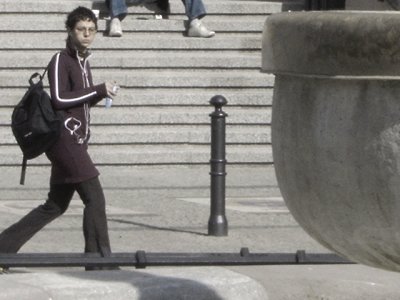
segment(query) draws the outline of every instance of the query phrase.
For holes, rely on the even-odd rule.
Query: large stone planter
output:
[[[263,70],[276,74],[272,121],[272,145],[277,178],[283,196],[289,209],[300,225],[314,238],[330,249],[357,262],[386,269],[400,271],[400,17],[400,13],[356,12],[296,12],[273,15],[266,21],[263,37]]]

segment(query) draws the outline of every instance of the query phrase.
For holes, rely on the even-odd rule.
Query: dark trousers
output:
[[[48,195],[48,200],[43,204],[34,209],[19,221],[5,230],[0,235],[0,253],[15,253],[31,238],[41,229],[66,211],[76,190],[84,203],[83,230],[85,241],[85,252],[98,252],[107,257],[111,252],[108,231],[105,207],[105,199],[99,179],[97,177],[80,183],[72,184],[54,184],[50,186],[50,191]]]

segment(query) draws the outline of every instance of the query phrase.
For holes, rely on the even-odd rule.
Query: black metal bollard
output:
[[[210,114],[211,120],[211,158],[210,163],[211,173],[210,171],[211,179],[211,212],[208,224],[208,234],[215,236],[227,236],[228,232],[228,225],[225,213],[225,180],[226,174],[225,167],[226,163],[225,154],[225,119],[227,115],[226,113],[222,111],[222,106],[227,104],[227,100],[221,95],[217,95],[211,98],[209,103],[215,107],[215,111]]]

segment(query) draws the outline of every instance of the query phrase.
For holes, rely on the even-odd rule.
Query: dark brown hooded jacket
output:
[[[53,107],[57,110],[61,110],[64,115],[64,122],[60,137],[57,143],[45,153],[51,162],[52,166],[50,181],[51,184],[77,183],[90,179],[99,175],[88,153],[88,142],[90,135],[90,108],[108,95],[105,84],[93,85],[92,76],[88,59],[90,55],[88,52],[84,58],[79,58],[77,50],[73,49],[68,39],[66,49],[54,55],[49,64],[48,75],[50,86],[50,90]]]

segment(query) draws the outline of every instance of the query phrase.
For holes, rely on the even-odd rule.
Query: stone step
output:
[[[127,165],[160,164],[205,164],[209,162],[210,158],[210,145],[204,145],[174,144],[162,145],[117,145],[110,147],[110,145],[91,145],[89,151],[93,160],[99,165]],[[226,150],[226,157],[229,162],[233,164],[238,163],[244,164],[259,163],[272,163],[272,150],[270,145],[230,145]],[[0,158],[0,166],[16,166],[21,164],[22,158],[22,153],[17,145],[0,145],[0,151],[2,155]],[[50,165],[45,155],[44,155],[29,161],[29,165]]]
[[[210,99],[216,95],[222,95],[227,99],[228,103],[224,110],[230,113],[230,106],[241,106],[245,107],[252,106],[260,107],[272,105],[272,88],[204,88],[194,89],[189,87],[177,89],[171,88],[146,89],[124,88],[119,91],[117,102],[113,105],[118,106],[160,106],[171,106],[175,107],[180,105],[187,106],[202,106],[209,107],[210,112],[214,109],[209,103]],[[1,106],[13,106],[18,103],[26,91],[26,86],[19,88],[1,88],[0,92]],[[26,85],[28,85],[28,76],[25,75]],[[26,74],[30,75],[32,72],[26,71]]]
[[[282,12],[283,8],[284,10],[282,3],[278,2],[262,1],[257,1],[245,2],[238,0],[222,1],[204,0],[205,7],[208,15],[212,15],[215,14],[220,15],[229,14],[269,14]],[[180,0],[170,0],[170,8],[171,14],[184,14],[184,6]],[[150,10],[145,8],[147,7],[141,6],[128,5],[128,12],[133,14],[138,12],[140,13],[145,12]],[[106,9],[102,2],[98,2],[93,6],[105,11]]]
[[[11,0],[2,0],[0,3],[0,11],[6,13],[10,12],[31,13],[53,13],[66,12],[70,11],[78,6],[92,7],[94,1],[88,0],[70,0],[66,1],[48,0],[43,0],[39,3],[42,5],[38,5],[37,1],[31,0],[21,0],[17,1]]]
[[[259,52],[247,51],[236,51],[232,50],[224,51],[161,51],[157,50],[147,51],[136,50],[128,51],[119,51],[95,50],[90,62],[93,69],[102,68],[120,68],[118,69],[145,68],[149,69],[156,68],[166,68],[225,69],[260,69],[261,61],[261,55]],[[23,50],[9,50],[5,51],[0,51],[0,67],[10,69],[25,69],[42,68],[46,66],[56,51],[49,51],[33,50],[28,52]]]
[[[93,50],[189,50],[193,49],[202,50],[217,50],[221,51],[226,50],[255,50],[259,51],[261,48],[261,34],[219,34],[210,39],[188,38],[184,37],[181,32],[173,33],[149,33],[126,33],[123,38],[111,38],[106,36],[98,35],[93,44]],[[18,33],[18,38],[16,38],[16,34],[12,32],[4,32],[0,34],[0,50],[26,50],[36,49],[57,51],[65,47],[65,42],[66,34],[55,32],[28,32]]]
[[[184,144],[210,144],[211,129],[211,125],[171,125],[121,125],[117,127],[106,125],[95,125],[91,126],[91,144],[113,145],[122,144]],[[249,125],[228,125],[226,129],[226,144],[267,144],[271,143],[270,126],[266,125]],[[14,145],[16,142],[9,126],[0,126],[0,144]]]
[[[39,14],[58,13],[67,13],[69,12],[78,6],[83,6],[96,9],[100,9],[102,11],[107,11],[104,1],[74,0],[63,1],[55,0],[49,0],[41,1],[41,5],[37,5],[37,1],[31,0],[21,0],[17,1],[13,0],[2,0],[0,4],[0,11],[9,13],[13,12],[20,13],[35,13]],[[204,0],[204,2],[208,15],[217,14],[265,14],[278,13],[289,8],[288,4],[284,5],[282,2],[264,1],[255,1],[227,0],[220,1]],[[147,7],[143,6],[131,5],[127,1],[128,7],[128,12],[132,14],[137,13],[153,13],[152,6]],[[184,14],[184,6],[180,0],[170,0],[170,9],[172,14]],[[293,8],[298,6],[299,1],[295,1],[292,5]]]
[[[211,111],[209,107],[165,107],[161,108],[155,107],[137,107],[133,108],[127,107],[114,107],[107,109],[101,106],[97,106],[91,109],[91,122],[93,125],[100,124],[107,124],[124,125],[129,124],[133,125],[144,124],[157,124],[161,125],[172,124],[210,124],[210,119],[209,115]],[[271,107],[267,107],[262,109],[256,108],[231,107],[226,121],[227,124],[270,124],[271,120]],[[9,125],[11,122],[12,107],[0,107],[0,125],[5,126]]]
[[[103,82],[107,80],[113,79],[123,88],[127,87],[146,88],[189,88],[218,88],[222,87],[239,88],[248,87],[255,88],[272,87],[274,83],[274,76],[269,74],[260,73],[259,71],[205,70],[145,70],[137,70],[133,71],[127,70],[106,70],[103,72],[98,69],[94,75],[95,82]],[[24,87],[29,77],[25,71],[17,70],[0,70],[0,88],[5,87]]]
[[[25,18],[19,19],[19,13],[1,15],[0,31],[9,32],[52,32],[56,31],[61,32],[65,32],[65,16],[61,15],[53,15],[47,16],[42,20],[38,20],[38,16],[33,15],[29,15]],[[131,32],[181,32],[185,30],[184,17],[174,17],[167,19],[157,20],[152,17],[147,19],[136,17],[128,17],[122,22],[124,33]],[[217,16],[204,18],[204,23],[211,29],[217,32],[252,32],[261,33],[266,17],[263,15],[253,17],[243,16],[232,22],[232,17],[221,17]],[[98,24],[99,34],[105,31],[108,23],[106,20],[99,20]],[[15,20],[19,20],[16,24]]]

